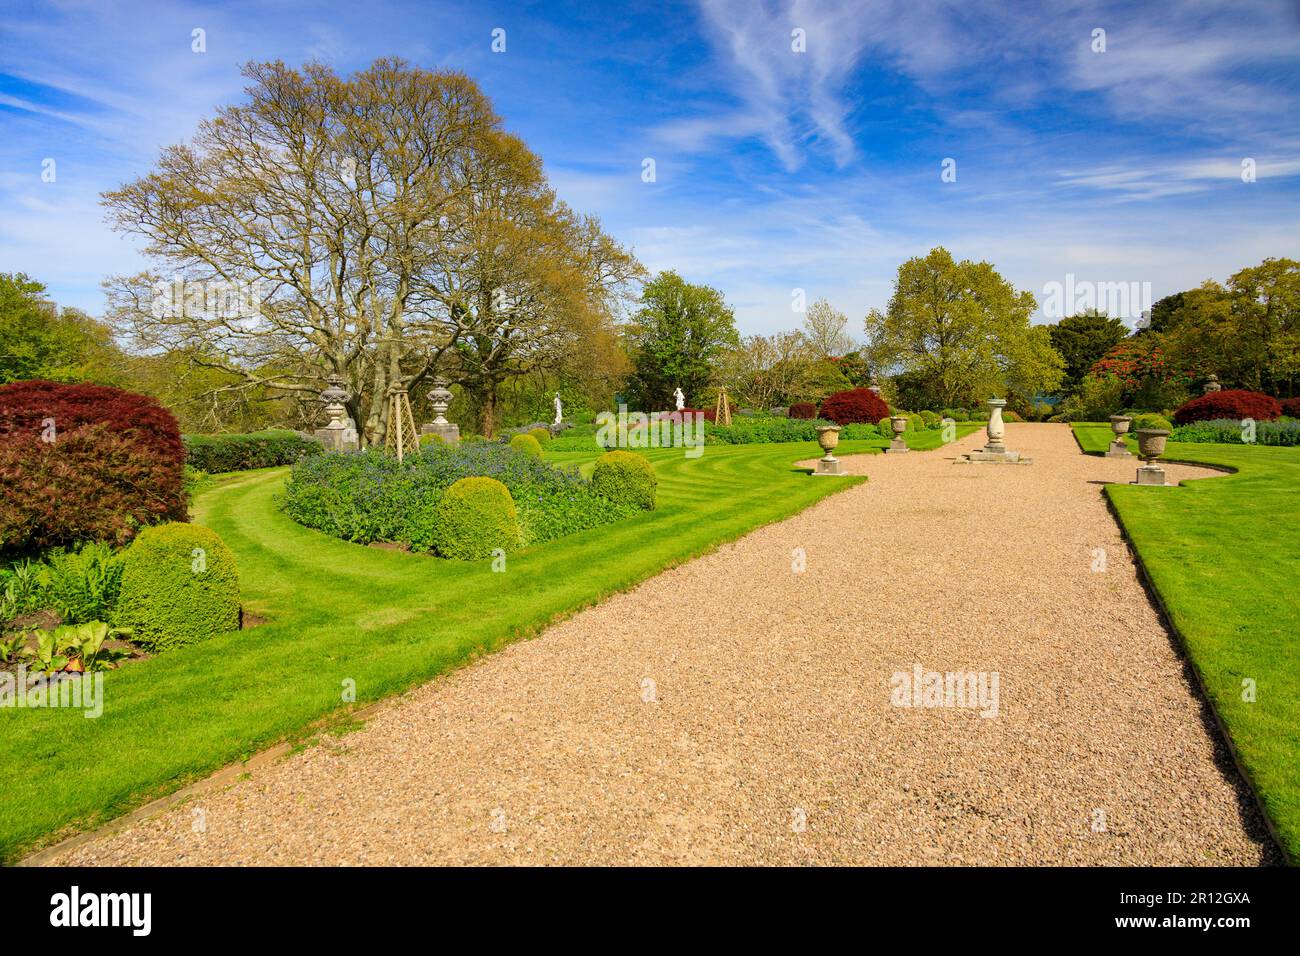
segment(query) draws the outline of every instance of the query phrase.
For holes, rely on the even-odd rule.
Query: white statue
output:
[[[560,394],[556,391],[554,399],[555,416],[554,425],[560,425],[562,421],[562,404]]]
[[[674,393],[674,397],[676,404],[676,410],[681,412],[685,407],[685,397],[680,387],[676,387]]]

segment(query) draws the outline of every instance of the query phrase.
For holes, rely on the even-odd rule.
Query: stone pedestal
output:
[[[321,441],[327,451],[355,451],[359,449],[359,441],[356,429],[349,423],[341,427],[328,426],[314,431],[314,437]]]
[[[835,458],[823,458],[818,460],[815,475],[821,475],[836,476],[845,474],[842,470],[840,460]]]
[[[990,418],[986,426],[987,441],[983,449],[965,454],[956,460],[957,464],[982,462],[1026,464],[1032,463],[1032,459],[1023,456],[1018,452],[1008,450],[1004,442],[1005,423],[1002,417],[1002,410],[1006,403],[1004,399],[990,399],[988,403],[990,410]]]
[[[460,439],[459,424],[444,422],[425,423],[421,428],[421,435],[439,435],[445,443],[452,445],[458,444]]]
[[[910,451],[904,439],[899,437],[892,439],[889,447],[885,451],[886,454],[894,454],[905,453]]]
[[[1111,444],[1105,456],[1111,458],[1129,458],[1133,457],[1126,444],[1122,439],[1115,439]]]
[[[1166,472],[1157,465],[1152,464],[1139,467],[1136,472],[1136,480],[1131,484],[1147,486],[1169,486],[1166,480]]]

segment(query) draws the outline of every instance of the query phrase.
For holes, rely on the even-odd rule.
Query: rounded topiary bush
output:
[[[1223,390],[1216,392],[1210,392],[1192,399],[1181,406],[1174,413],[1174,421],[1179,425],[1202,420],[1225,419],[1239,420],[1249,418],[1259,421],[1274,421],[1282,415],[1282,408],[1277,400],[1265,394],[1246,390]]]
[[[22,552],[96,539],[125,545],[141,526],[187,517],[184,484],[185,453],[176,418],[152,398],[110,387],[30,381],[0,387],[0,505],[0,549]]]
[[[522,538],[516,507],[508,489],[502,482],[488,477],[476,476],[459,479],[449,487],[435,506],[431,536],[432,549],[442,557],[459,560],[475,560],[491,557],[497,548],[508,553],[521,547]]]
[[[605,453],[598,458],[592,474],[592,489],[604,498],[619,504],[630,504],[646,510],[653,510],[656,506],[656,495],[657,479],[652,465],[645,457],[626,451],[616,450]]]
[[[1155,413],[1146,412],[1133,415],[1130,428],[1135,434],[1138,429],[1157,429],[1172,430],[1173,426],[1166,417]]]
[[[803,420],[815,418],[817,413],[816,406],[810,402],[797,402],[790,405],[788,414],[790,418]]]
[[[840,392],[827,397],[821,404],[820,417],[841,425],[877,422],[889,416],[890,412],[888,405],[879,395],[867,388],[858,388]]]
[[[926,428],[933,429],[939,426],[941,420],[941,416],[935,412],[927,410],[922,410],[919,415]]]
[[[509,442],[510,446],[535,458],[542,458],[542,448],[537,439],[530,434],[524,433],[513,435]]]
[[[120,591],[113,617],[116,626],[131,628],[131,639],[156,652],[198,642],[240,627],[240,592],[234,555],[215,532],[201,526],[182,523],[170,523],[143,529],[123,554]]]
[[[548,429],[540,427],[529,430],[526,434],[530,435],[543,447],[550,442],[552,437]]]

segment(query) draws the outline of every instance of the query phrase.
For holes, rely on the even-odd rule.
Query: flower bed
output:
[[[1179,426],[1173,430],[1170,441],[1202,443],[1248,444],[1245,440],[1248,431],[1238,419],[1213,419]],[[1254,444],[1291,447],[1300,446],[1300,421],[1283,420],[1276,422],[1259,421],[1254,424]]]
[[[377,450],[314,456],[296,464],[281,498],[281,508],[297,522],[354,543],[399,542],[423,553],[434,549],[438,502],[453,483],[465,477],[491,477],[506,485],[516,506],[524,545],[534,544],[623,519],[637,510],[602,499],[576,471],[556,469],[528,454],[499,443],[476,443],[453,447],[433,443],[401,463]]]

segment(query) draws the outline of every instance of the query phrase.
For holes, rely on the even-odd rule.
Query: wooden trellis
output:
[[[722,425],[732,425],[731,413],[728,396],[725,388],[721,388],[718,393],[717,402],[715,410],[715,423]]]
[[[419,434],[415,425],[408,393],[404,390],[395,390],[390,395],[388,427],[386,431],[386,450],[395,454],[400,464],[406,453],[419,454]]]

